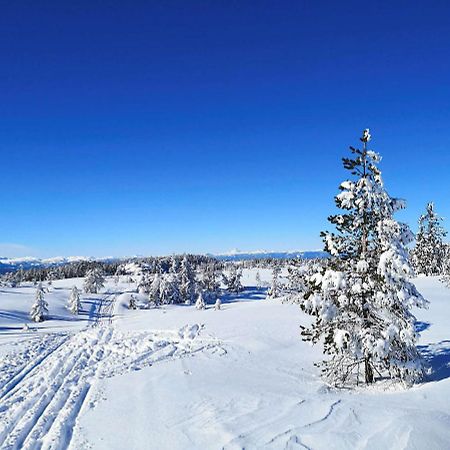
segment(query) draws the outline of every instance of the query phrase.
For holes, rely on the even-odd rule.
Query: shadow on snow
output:
[[[429,369],[429,373],[427,377],[428,381],[439,381],[450,378],[450,340],[445,340],[435,344],[431,344],[417,347],[419,350],[426,362]]]
[[[255,287],[247,287],[238,294],[225,291],[223,293],[220,297],[221,302],[225,304],[230,303],[250,301],[258,301],[266,299],[267,289],[265,288],[259,289]]]

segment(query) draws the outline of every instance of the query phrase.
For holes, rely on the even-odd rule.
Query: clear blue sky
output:
[[[437,211],[450,220],[450,2],[441,2],[201,1],[113,1],[41,2],[20,0],[2,3],[0,18],[0,109],[1,187],[0,254],[11,256],[29,253],[39,256],[79,254],[101,256],[184,252],[217,252],[232,249],[321,249],[320,231],[328,227],[326,218],[333,209],[338,184],[347,177],[339,159],[347,153],[348,145],[356,145],[362,128],[370,127],[373,136],[372,147],[383,155],[382,171],[390,194],[407,199],[409,208],[399,216],[416,228],[416,220],[428,200],[435,200]]]

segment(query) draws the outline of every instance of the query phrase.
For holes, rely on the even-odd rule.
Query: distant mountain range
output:
[[[287,259],[300,258],[309,259],[320,258],[324,258],[330,256],[326,252],[318,250],[312,251],[288,251],[284,252],[270,251],[258,251],[244,252],[237,250],[233,250],[230,252],[221,254],[209,255],[221,260],[230,261],[248,260],[257,259],[273,258],[274,259]]]
[[[33,268],[56,266],[70,263],[80,261],[91,261],[98,260],[97,258],[77,256],[73,256],[69,257],[56,257],[43,259],[32,257],[12,258],[0,257],[0,273],[18,270],[21,268],[25,270]],[[108,260],[104,258],[103,260]]]

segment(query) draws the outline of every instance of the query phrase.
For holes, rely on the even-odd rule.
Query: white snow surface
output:
[[[101,294],[81,294],[82,308],[80,316],[72,316],[65,306],[73,285],[82,286],[82,279],[54,281],[47,296],[50,319],[38,324],[30,323],[28,313],[34,299],[35,287],[0,288],[0,449],[292,449],[450,449],[450,291],[435,278],[422,277],[415,280],[417,287],[430,302],[429,311],[417,310],[421,350],[429,365],[429,377],[425,382],[408,389],[388,382],[349,390],[337,390],[324,385],[314,364],[322,358],[321,349],[300,341],[299,325],[310,321],[297,306],[266,299],[266,291],[254,288],[256,270],[244,270],[242,281],[246,289],[238,296],[222,295],[222,309],[217,312],[212,304],[202,311],[193,306],[178,305],[149,309],[129,310],[127,306],[134,284],[108,282]],[[270,281],[271,271],[259,270],[263,281]],[[146,306],[145,298],[136,294],[140,307]]]

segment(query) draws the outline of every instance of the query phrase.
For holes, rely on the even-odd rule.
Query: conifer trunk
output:
[[[371,366],[369,357],[365,357],[365,380],[366,384],[370,384],[373,383],[374,379],[372,366]]]

